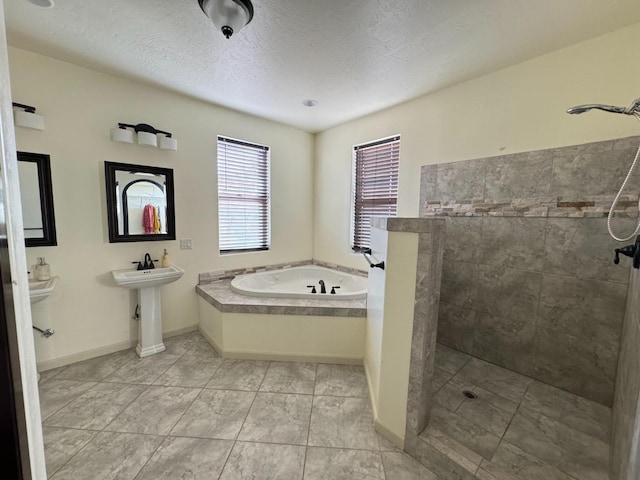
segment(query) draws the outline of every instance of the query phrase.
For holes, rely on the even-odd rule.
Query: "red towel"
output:
[[[143,214],[142,223],[144,228],[145,234],[154,234],[154,217],[155,209],[153,205],[148,204],[144,207]]]

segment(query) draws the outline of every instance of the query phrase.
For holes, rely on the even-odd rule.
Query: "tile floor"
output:
[[[49,478],[56,480],[113,479],[157,480],[168,479],[280,479],[324,479],[437,480],[437,476],[407,455],[397,450],[374,432],[363,367],[304,363],[223,360],[198,333],[192,333],[166,339],[166,352],[140,360],[131,349],[43,373],[40,388],[46,461]]]
[[[607,480],[610,409],[440,345],[436,356],[434,405],[429,426],[420,438],[418,455],[422,465],[392,446],[373,431],[366,381],[362,367],[305,363],[223,360],[197,332],[166,339],[166,352],[140,360],[131,349],[43,373],[40,389],[48,478],[57,479],[266,479],[513,480]],[[465,398],[463,390],[475,391],[477,399]]]
[[[608,480],[609,431],[612,409],[453,350],[438,344],[434,379],[436,392],[429,425],[420,438],[418,455],[421,461],[444,480],[454,479],[509,480]],[[471,390],[477,394],[477,399],[468,399],[462,394],[462,390]]]

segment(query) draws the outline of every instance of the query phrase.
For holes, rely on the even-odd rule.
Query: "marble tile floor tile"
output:
[[[417,462],[374,431],[363,368],[335,365],[221,359],[199,334],[191,333],[167,340],[167,351],[147,359],[139,359],[129,350],[46,372],[40,385],[46,458],[49,478],[56,480],[89,478],[134,480],[186,478],[195,479],[269,479],[492,480],[606,480],[610,412],[608,408],[439,345],[436,366],[440,379],[430,425],[420,438]],[[479,395],[474,401],[463,396],[461,389],[470,389]]]
[[[443,480],[608,480],[608,440],[611,418],[610,408],[471,357],[443,386],[436,390],[430,424],[420,437],[418,459]],[[470,390],[477,394],[476,400],[463,396],[463,390]],[[451,358],[451,352],[446,350],[445,363]]]
[[[310,363],[288,362],[272,362],[267,371],[260,388],[261,392],[283,393],[304,394],[313,394],[316,381],[316,375],[317,365]]]
[[[356,366],[221,359],[197,332],[167,339],[165,352],[140,360],[131,349],[46,372],[40,385],[46,458],[49,479],[73,479],[172,480],[177,478],[232,480],[254,479],[302,480],[327,479],[438,480],[437,476],[374,431],[364,370]]]
[[[317,378],[315,386],[315,395],[322,395],[356,397],[368,397],[368,389],[363,367],[359,366],[322,364],[318,365]]]

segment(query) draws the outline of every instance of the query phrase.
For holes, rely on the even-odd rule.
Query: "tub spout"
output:
[[[319,284],[321,288],[321,289],[320,293],[324,294],[328,293],[326,291],[325,283],[322,279],[321,281],[320,279]]]

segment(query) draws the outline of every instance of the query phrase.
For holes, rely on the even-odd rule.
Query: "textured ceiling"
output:
[[[49,9],[34,6],[26,0],[4,0],[9,45],[157,85],[214,103],[316,132],[439,89],[640,21],[640,1],[630,0],[254,0],[255,16],[250,24],[227,41],[201,12],[197,0],[54,0],[55,6]],[[318,99],[319,105],[310,109],[300,103],[305,98]]]

